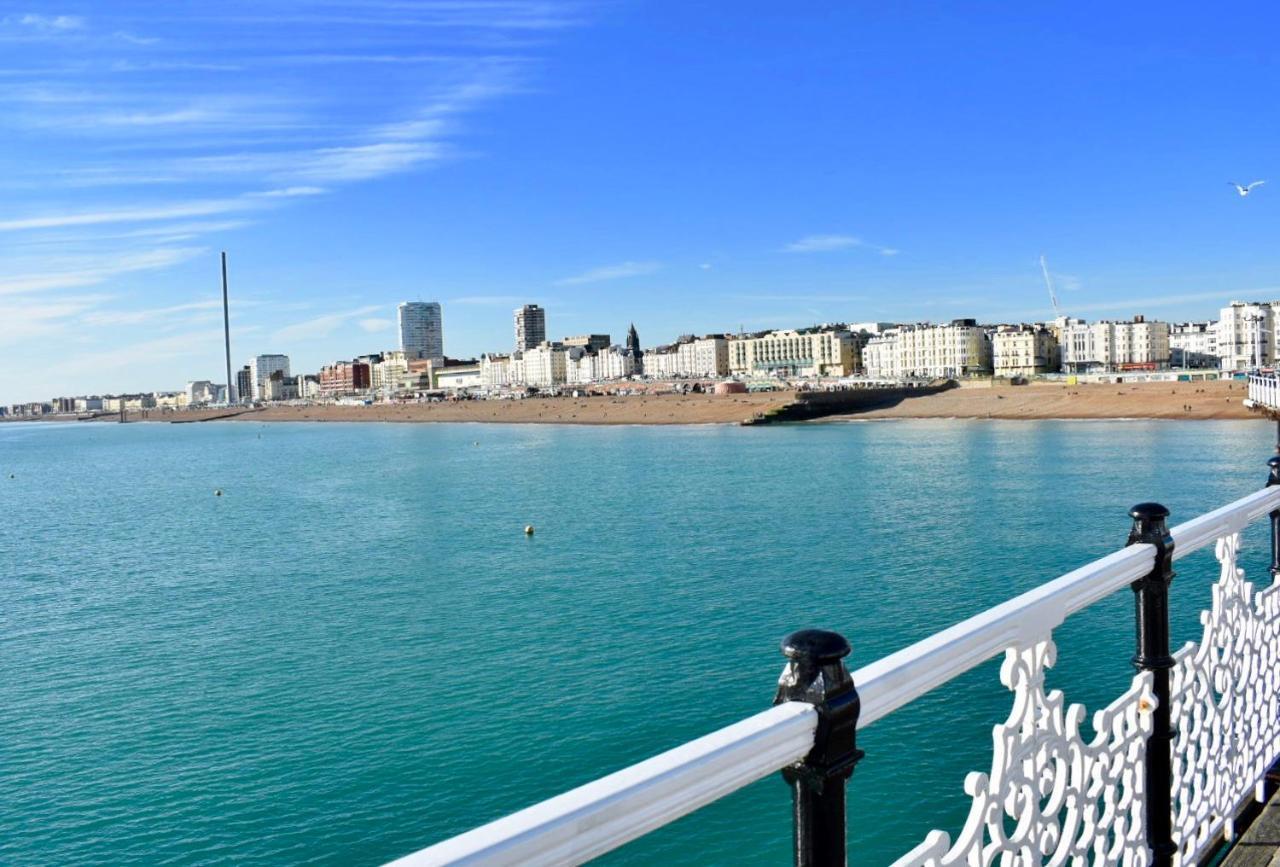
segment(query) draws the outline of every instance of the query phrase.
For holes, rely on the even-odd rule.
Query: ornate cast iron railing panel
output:
[[[1085,712],[1081,705],[1065,706],[1061,691],[1044,692],[1044,671],[1052,666],[1056,650],[1050,638],[1026,649],[1008,649],[1000,680],[1015,694],[1009,720],[994,729],[994,756],[991,774],[970,773],[964,788],[973,801],[968,820],[954,842],[944,831],[932,831],[923,843],[894,863],[894,867],[948,867],[952,865],[1145,865],[1151,862],[1144,835],[1145,811],[1142,772],[1154,700],[1150,692],[1150,673],[1138,674],[1127,691],[1094,717],[1095,737],[1086,743],[1078,728]],[[1238,565],[1239,532],[1217,539],[1215,553],[1221,567],[1209,610],[1201,613],[1202,641],[1187,643],[1176,655],[1172,677],[1174,840],[1178,847],[1175,864],[1195,865],[1221,834],[1232,835],[1231,820],[1250,797],[1261,798],[1264,775],[1280,755],[1280,583],[1257,593]]]
[[[1174,836],[1182,865],[1196,863],[1221,832],[1232,833],[1231,819],[1251,796],[1261,796],[1260,787],[1266,772],[1280,754],[1280,584],[1257,592],[1236,563],[1241,539],[1236,532],[1218,540],[1215,551],[1222,575],[1213,587],[1211,608],[1200,615],[1204,630],[1200,643],[1189,643],[1175,655],[1177,663],[1172,673],[1172,714],[1177,728],[1173,749]]]
[[[993,729],[994,753],[991,774],[973,772],[965,779],[965,791],[973,800],[968,819],[954,843],[944,831],[933,831],[922,844],[895,863],[895,867],[945,867],[949,865],[1068,865],[1088,863],[1145,867],[1149,862],[1145,838],[1145,799],[1143,795],[1143,758],[1154,706],[1150,672],[1135,676],[1127,692],[1093,716],[1094,737],[1086,741],[1079,728],[1087,713],[1081,704],[1066,705],[1061,690],[1044,691],[1045,672],[1055,661],[1056,647],[1050,638],[1023,649],[1009,648],[1000,672],[1001,680],[1015,695],[1008,720]]]

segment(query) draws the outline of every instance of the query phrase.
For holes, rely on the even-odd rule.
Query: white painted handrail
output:
[[[508,816],[395,861],[395,865],[422,867],[429,865],[569,865],[588,861],[800,760],[812,748],[818,713],[809,705],[791,701]],[[1011,648],[1024,649],[1044,640],[1065,618],[1139,579],[1153,567],[1155,547],[1138,543],[1107,555],[853,672],[853,679],[861,699],[860,730],[944,683]],[[1252,521],[1280,507],[1280,486],[1257,491],[1222,508],[1172,528],[1176,560],[1246,527]]]
[[[1217,539],[1229,534],[1241,531],[1253,521],[1280,507],[1280,486],[1262,489],[1221,508],[1175,527],[1171,531],[1175,543],[1174,554],[1175,561],[1195,551],[1210,545]]]
[[[1066,617],[1128,585],[1150,570],[1155,556],[1152,545],[1132,545],[1086,565],[853,672],[853,679],[861,699],[860,729],[1011,647],[1026,647],[1052,632]],[[1175,560],[1201,549],[1221,537],[1244,529],[1250,522],[1280,507],[1280,487],[1265,488],[1219,509],[1171,529]]]
[[[818,716],[812,705],[788,702],[610,775],[393,862],[400,867],[438,865],[577,865],[603,854],[799,760],[811,750]]]

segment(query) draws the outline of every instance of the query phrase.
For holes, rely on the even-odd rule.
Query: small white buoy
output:
[[[524,529],[525,536],[532,536],[534,533],[534,529],[533,525],[526,525]]]
[[[221,497],[222,493],[221,489],[215,489],[214,494],[217,497]]]

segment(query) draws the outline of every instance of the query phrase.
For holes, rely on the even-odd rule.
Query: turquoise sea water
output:
[[[781,664],[777,641],[791,629],[836,628],[852,641],[854,668],[1124,544],[1130,504],[1155,498],[1183,521],[1260,487],[1275,439],[1271,425],[1252,422],[900,422],[781,427],[586,428],[549,426],[276,424],[0,424],[0,863],[373,864],[411,851],[768,707]],[[991,662],[862,733],[866,756],[850,784],[850,863],[885,864],[936,826],[957,831],[965,814],[964,773],[989,768],[992,729],[1009,707]],[[790,857],[789,791],[771,777],[602,860],[612,864],[781,865]],[[1058,632],[1059,662],[1050,681],[1092,708],[1119,693],[1130,676],[1133,603],[1127,590],[1073,618]],[[1174,587],[1175,638],[1193,638],[1215,564],[1204,552],[1181,561]],[[1265,571],[1264,532],[1249,535],[1245,566],[1256,581]]]

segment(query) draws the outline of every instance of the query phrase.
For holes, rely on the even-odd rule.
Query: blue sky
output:
[[[1270,40],[1280,16],[1270,5],[1138,4],[560,2],[556,0],[230,0],[204,2],[0,2],[0,351],[0,403],[88,392],[181,388],[189,378],[223,379],[217,251],[231,255],[233,362],[264,352],[289,353],[297,370],[395,345],[394,304],[410,298],[443,303],[447,353],[461,357],[510,347],[512,307],[530,301],[547,307],[549,336],[606,331],[619,339],[633,320],[647,346],[687,333],[869,320],[1030,320],[1051,317],[1036,258],[1048,254],[1065,312],[1089,318],[1210,318],[1230,298],[1277,296],[1279,177],[1243,200],[1226,183],[1272,177],[1277,163],[1277,57]]]

